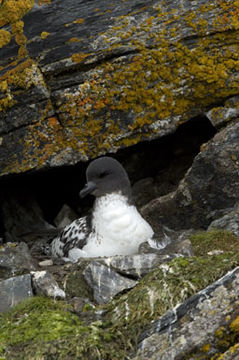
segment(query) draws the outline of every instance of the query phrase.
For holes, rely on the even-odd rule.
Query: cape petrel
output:
[[[52,241],[52,253],[53,257],[60,257],[67,261],[76,261],[82,257],[98,257],[120,255],[128,255],[137,253],[139,245],[144,242],[152,239],[153,235],[153,231],[151,227],[142,217],[132,202],[131,187],[127,173],[118,161],[110,157],[101,157],[91,162],[86,171],[86,175],[87,183],[80,193],[82,198],[89,194],[95,195],[95,200],[91,214],[78,219],[74,221],[69,225],[62,229],[61,233]]]

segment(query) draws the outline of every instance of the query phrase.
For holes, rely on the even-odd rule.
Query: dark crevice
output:
[[[175,132],[171,134],[152,141],[145,141],[133,146],[120,150],[115,154],[108,154],[120,161],[128,173],[133,186],[133,190],[136,189],[136,201],[138,192],[142,191],[137,186],[140,180],[147,178],[152,178],[153,182],[161,188],[161,181],[165,182],[166,186],[158,193],[153,193],[149,187],[147,195],[139,194],[140,201],[136,204],[139,206],[144,205],[144,203],[150,201],[152,196],[161,196],[177,187],[178,183],[191,165],[194,158],[200,150],[200,146],[214,136],[216,130],[211,124],[207,117],[202,115],[194,118],[187,122],[179,126]],[[80,199],[79,192],[85,183],[85,171],[88,163],[80,162],[74,166],[67,166],[22,174],[9,176],[0,180],[1,190],[1,199],[6,200],[9,196],[18,198],[20,193],[23,198],[31,198],[35,199],[43,212],[45,220],[53,224],[54,219],[64,204],[68,205],[80,216],[86,213],[91,207],[94,199],[90,196],[84,199]],[[0,224],[0,233],[4,232],[4,223]]]

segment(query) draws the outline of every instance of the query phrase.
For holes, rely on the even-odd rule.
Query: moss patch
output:
[[[71,313],[71,308],[61,301],[57,302],[48,299],[34,298],[22,304],[3,316],[0,327],[0,336],[2,340],[0,355],[8,359],[48,359],[52,358],[63,359],[125,359],[127,355],[136,349],[139,335],[152,321],[157,319],[167,311],[219,278],[229,270],[239,264],[239,253],[232,252],[208,257],[176,258],[168,264],[164,264],[145,276],[134,289],[114,300],[109,305],[99,306],[95,310],[106,310],[101,321],[95,321],[87,323],[83,314],[81,319]],[[238,325],[237,319],[231,322],[230,332],[236,333]],[[92,314],[94,310],[89,310]]]
[[[196,256],[206,256],[209,252],[217,250],[224,252],[233,251],[238,251],[239,245],[239,238],[228,231],[224,230],[219,230],[215,229],[207,232],[200,232],[191,236],[190,239],[192,243],[194,250]]]
[[[57,302],[44,298],[36,297],[17,306],[15,309],[4,315],[1,321],[0,332],[1,336],[0,355],[7,359],[37,359],[44,358],[71,359],[82,358],[87,359],[87,355],[91,358],[97,358],[101,347],[101,342],[105,347],[104,352],[109,355],[109,349],[107,349],[107,344],[109,337],[105,333],[101,322],[92,322],[89,326],[80,321],[78,317],[70,312],[71,308],[63,302]]]

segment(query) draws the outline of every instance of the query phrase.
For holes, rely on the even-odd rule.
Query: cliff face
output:
[[[152,0],[143,5],[139,0],[106,2],[101,0],[87,1],[22,1],[4,0],[0,6],[0,44],[1,48],[0,69],[0,133],[1,137],[0,158],[1,175],[23,172],[33,169],[71,164],[131,145],[145,139],[152,139],[173,132],[178,125],[192,117],[209,110],[239,92],[238,79],[239,69],[238,28],[239,1],[169,1],[161,2]]]

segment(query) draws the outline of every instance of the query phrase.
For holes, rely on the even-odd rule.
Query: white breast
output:
[[[110,194],[95,200],[92,224],[93,231],[89,237],[86,245],[82,249],[89,257],[121,255],[133,254],[138,252],[138,248],[141,243],[150,240],[153,235],[153,231],[149,224],[144,220],[137,210],[135,206],[128,205],[127,200],[124,196],[117,194]]]

